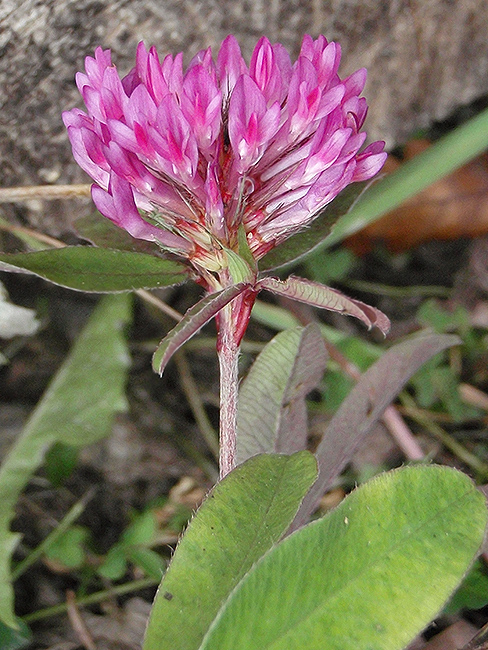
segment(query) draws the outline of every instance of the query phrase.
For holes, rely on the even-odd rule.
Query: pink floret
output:
[[[110,51],[97,48],[94,58],[86,57],[85,72],[76,74],[76,82],[88,112],[74,109],[63,114],[76,161],[94,179],[93,198],[101,213],[135,237],[159,242],[160,246],[189,259],[194,265],[218,256],[222,248],[235,248],[239,230],[243,227],[256,260],[272,247],[311,222],[349,183],[373,178],[385,162],[384,143],[376,142],[363,149],[366,134],[362,130],[367,111],[367,101],[360,96],[367,78],[363,68],[342,81],[338,75],[340,47],[321,36],[315,40],[306,35],[295,63],[281,44],[271,44],[265,36],[258,41],[247,67],[235,38],[229,35],[222,43],[215,63],[210,48],[199,52],[184,71],[181,54],[160,59],[155,49],[138,44],[135,67],[122,79],[112,64]]]

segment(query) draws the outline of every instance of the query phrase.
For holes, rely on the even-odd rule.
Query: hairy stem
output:
[[[218,351],[220,371],[220,475],[221,479],[235,467],[237,432],[237,410],[238,388],[238,360],[240,347],[236,340],[231,308],[229,306],[222,310],[219,320],[219,330]]]

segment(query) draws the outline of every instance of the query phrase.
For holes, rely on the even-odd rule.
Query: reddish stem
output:
[[[221,479],[235,467],[236,459],[237,435],[238,374],[238,362],[241,340],[246,330],[256,295],[254,291],[250,290],[237,298],[228,305],[217,316],[218,332],[218,340],[217,347],[220,369],[220,475]]]
[[[231,318],[226,318],[227,314],[223,314],[220,320],[218,353],[220,369],[220,475],[221,479],[235,467],[237,436],[237,410],[238,388],[238,368],[239,346],[234,340],[233,324]]]

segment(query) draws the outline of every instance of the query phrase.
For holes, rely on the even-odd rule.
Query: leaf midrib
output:
[[[261,647],[260,650],[273,650],[274,647],[277,650],[284,646],[277,647],[276,643],[282,643],[284,639],[317,614],[317,611],[324,608],[326,602],[328,606],[329,604],[340,599],[341,594],[345,589],[358,580],[369,570],[383,562],[388,554],[394,553],[400,546],[404,545],[407,540],[411,538],[424,528],[429,526],[443,516],[445,512],[452,508],[452,502],[436,514],[436,517],[425,521],[420,525],[411,530],[408,535],[399,540],[395,545],[391,546],[374,561],[366,566],[360,571],[353,576],[333,594],[323,599],[321,603],[311,609],[301,620],[285,631],[274,638],[271,642],[266,645]],[[467,492],[454,502],[459,504],[473,493]],[[298,534],[298,530],[293,534]],[[319,525],[320,519],[317,523]],[[263,560],[264,556],[260,559]]]

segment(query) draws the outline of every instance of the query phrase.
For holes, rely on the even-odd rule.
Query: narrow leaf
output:
[[[255,562],[279,540],[291,521],[300,502],[316,475],[316,466],[312,454],[301,452],[291,456],[265,455],[254,457],[228,474],[224,480],[216,485],[194,517],[176,550],[170,566],[158,590],[147,629],[144,650],[196,650],[224,600]]]
[[[31,273],[55,284],[80,291],[105,293],[129,291],[143,288],[148,289],[172,285],[185,281],[188,277],[186,267],[175,261],[146,254],[85,246],[75,246],[29,253],[0,254],[0,270],[15,272]]]
[[[398,344],[391,348],[367,370],[342,404],[330,422],[316,451],[319,470],[318,479],[304,500],[293,526],[294,529],[307,522],[324,492],[330,488],[334,481],[350,460],[356,450],[381,416],[386,408],[394,399],[414,373],[428,360],[436,354],[447,348],[460,343],[458,336],[448,335],[424,334]]]
[[[265,277],[258,282],[258,288],[266,289],[276,294],[314,306],[356,317],[366,324],[368,328],[376,326],[385,334],[389,331],[390,322],[386,315],[379,310],[362,302],[348,297],[336,290],[318,283],[293,276],[283,281],[273,277]]]
[[[450,468],[431,466],[417,466],[394,471],[377,477],[352,493],[335,511],[288,537],[258,562],[229,597],[201,645],[199,650],[304,650],[399,650],[405,647],[438,613],[471,564],[483,539],[487,516],[484,499],[467,476]]]
[[[98,441],[110,433],[114,415],[127,409],[125,388],[130,361],[125,334],[125,330],[130,319],[131,301],[129,296],[112,296],[102,300],[78,338],[74,347],[47,389],[24,429],[21,440],[27,437],[50,437],[63,444],[79,447]]]
[[[22,433],[6,456],[0,468],[0,620],[9,626],[16,627],[13,615],[13,593],[10,574],[10,562],[12,554],[20,536],[10,532],[9,527],[14,514],[15,505],[30,477],[42,462],[45,452],[55,441],[83,447],[110,434],[113,417],[117,411],[125,410],[126,404],[124,388],[129,360],[124,331],[130,317],[130,301],[128,296],[107,296],[99,304],[66,360],[56,374],[46,392],[28,421]]]
[[[349,212],[365,189],[369,184],[363,182],[350,185],[343,190],[324,210],[320,215],[313,220],[309,227],[298,232],[284,241],[265,255],[258,263],[259,271],[268,271],[296,262],[313,251],[327,239],[334,225],[341,217]]]
[[[173,354],[187,341],[193,336],[219,312],[224,307],[236,297],[251,286],[247,283],[239,283],[217,292],[215,292],[206,296],[189,309],[180,321],[166,336],[160,343],[154,355],[152,364],[155,372],[162,374],[166,365]]]
[[[317,325],[310,325],[305,328],[296,328],[280,333],[269,342],[257,358],[251,368],[239,391],[238,415],[237,458],[239,463],[256,454],[266,452],[291,453],[306,448],[307,432],[307,413],[305,397],[320,381],[326,366],[327,356],[323,340]]]
[[[295,327],[299,324],[298,319],[287,310],[277,305],[256,300],[252,313],[252,318],[258,322],[272,329],[280,331]],[[353,336],[335,328],[320,322],[319,327],[323,337],[332,344],[337,345],[344,343],[351,343],[356,348],[361,348],[364,352],[362,356],[375,360],[379,358],[383,352],[382,348],[378,345],[361,338]],[[345,351],[341,348],[344,354],[349,357],[347,345]],[[358,359],[351,358],[353,361]]]

